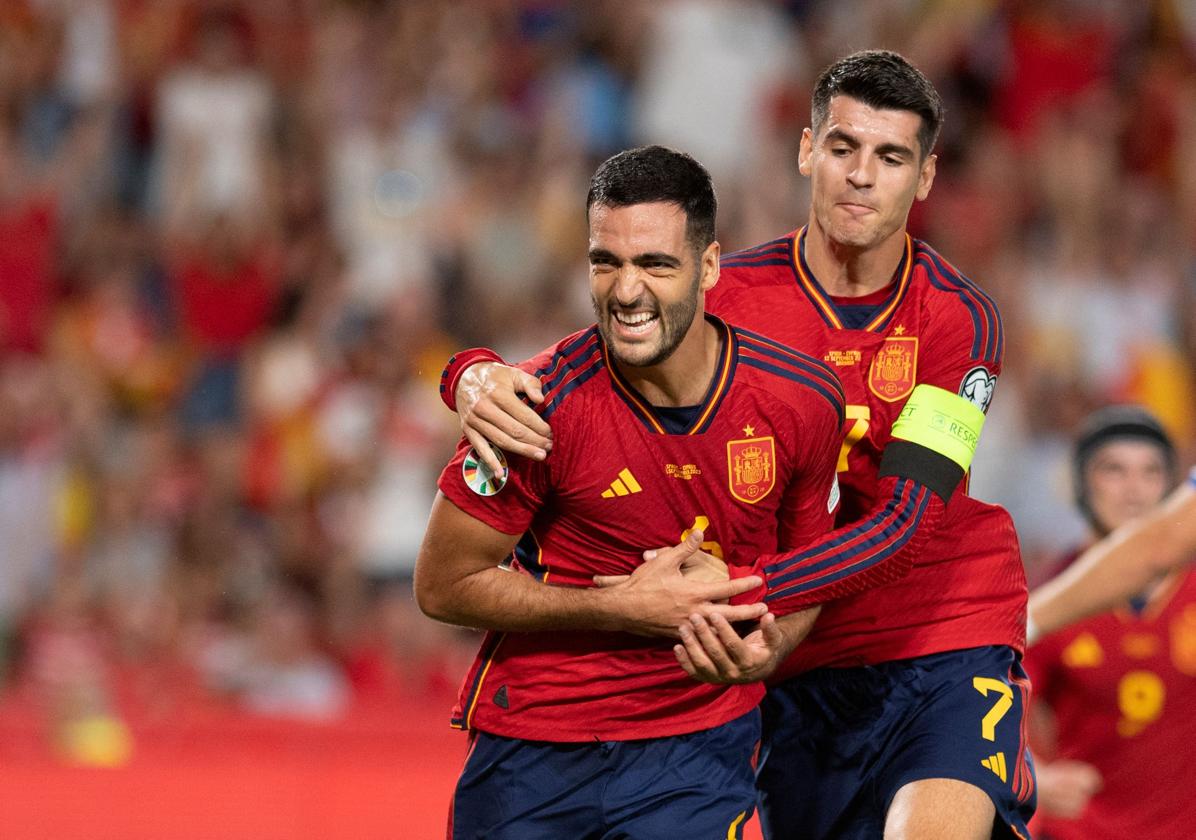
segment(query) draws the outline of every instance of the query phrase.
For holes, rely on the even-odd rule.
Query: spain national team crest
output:
[[[868,379],[869,387],[875,395],[888,402],[894,402],[905,398],[913,389],[916,378],[918,337],[887,337],[874,357],[870,367]]]
[[[753,505],[766,497],[775,485],[775,452],[774,437],[768,436],[729,441],[727,444],[729,485],[732,494],[736,499]]]

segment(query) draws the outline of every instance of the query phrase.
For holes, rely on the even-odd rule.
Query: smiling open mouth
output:
[[[612,312],[612,316],[617,323],[626,330],[632,332],[647,332],[659,318],[658,313],[646,312],[628,313]]]

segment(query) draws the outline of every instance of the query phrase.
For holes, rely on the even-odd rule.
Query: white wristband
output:
[[[1036,643],[1040,637],[1040,631],[1038,626],[1031,616],[1027,612],[1026,627],[1026,646],[1029,647]]]

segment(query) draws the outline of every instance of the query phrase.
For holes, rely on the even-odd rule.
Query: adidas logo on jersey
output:
[[[1007,779],[1007,771],[1005,757],[1003,752],[999,752],[981,761],[982,766],[992,771],[1004,783]]]
[[[618,477],[611,483],[610,487],[601,493],[602,498],[611,498],[625,496],[638,493],[642,491],[642,487],[626,467],[618,473]]]

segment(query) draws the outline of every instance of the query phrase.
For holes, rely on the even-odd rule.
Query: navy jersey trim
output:
[[[931,494],[928,488],[906,478],[895,482],[894,495],[882,511],[838,537],[827,542],[782,558],[764,568],[768,591],[764,601],[768,602],[808,592],[871,569],[901,550],[916,532],[930,502]]]
[[[785,236],[763,244],[724,255],[720,261],[720,268],[731,268],[773,266],[788,266],[789,237]]]
[[[739,337],[740,361],[744,364],[805,385],[827,400],[841,423],[844,419],[846,398],[839,377],[822,361],[761,335],[735,326],[734,331]]]
[[[534,372],[541,379],[544,401],[537,406],[525,398],[525,402],[546,420],[558,409],[568,395],[602,370],[604,362],[597,327],[592,327],[556,351],[547,364]]]
[[[534,534],[529,530],[523,534],[513,550],[512,555],[522,568],[538,581],[543,582],[547,581],[549,570],[546,564],[541,561],[542,553],[541,548]]]
[[[471,729],[473,717],[484,681],[492,664],[498,648],[506,634],[500,633],[489,633],[478,656],[478,663],[469,690],[465,695],[466,700],[462,705],[462,717],[450,718],[450,726],[459,729]]]
[[[707,313],[706,318],[719,332],[721,338],[719,356],[714,374],[691,426],[679,432],[670,430],[670,425],[658,416],[656,410],[622,375],[615,364],[610,361],[608,347],[602,342],[602,352],[612,383],[613,390],[628,407],[636,418],[651,432],[663,435],[674,434],[691,435],[704,433],[711,425],[732,384],[738,360],[738,341],[734,332],[720,319]]]
[[[968,310],[972,320],[974,332],[972,356],[990,364],[999,364],[1003,356],[1004,342],[1003,325],[999,310],[994,300],[976,284],[961,274],[946,262],[932,249],[924,243],[919,243],[920,249],[916,261],[926,269],[929,280],[934,288],[957,296]]]
[[[802,227],[795,239],[790,261],[797,284],[813,305],[826,325],[837,330],[849,329],[839,307],[821,285],[807,263],[804,252],[808,227]],[[913,250],[913,241],[907,233],[901,258],[894,274],[895,279],[891,293],[876,308],[877,314],[867,324],[857,329],[870,332],[882,332],[890,323],[912,284]]]

